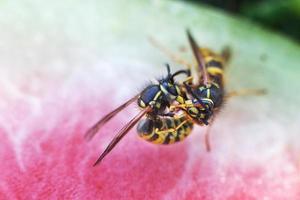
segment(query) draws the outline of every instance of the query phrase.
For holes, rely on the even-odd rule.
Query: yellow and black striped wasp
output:
[[[122,110],[135,101],[137,101],[138,106],[143,110],[126,124],[112,140],[95,163],[94,166],[100,163],[102,160],[133,127],[139,122],[137,129],[139,136],[150,142],[158,144],[171,144],[180,141],[189,135],[193,127],[193,123],[188,119],[186,113],[180,113],[172,112],[168,109],[175,101],[180,104],[185,103],[185,94],[182,94],[179,84],[175,82],[174,77],[180,74],[184,74],[188,75],[190,74],[188,70],[180,70],[172,74],[171,74],[169,65],[166,64],[168,73],[166,77],[159,79],[157,83],[150,84],[139,94],[135,96],[102,118],[86,132],[85,136],[88,140],[92,139],[102,126],[106,123]],[[146,119],[142,119],[144,115]]]
[[[197,83],[193,83],[193,76],[184,82],[184,86],[187,92],[188,98],[183,104],[172,106],[175,108],[182,110],[186,112],[192,122],[202,126],[209,124],[209,120],[212,123],[214,117],[216,112],[220,109],[222,104],[224,100],[225,93],[224,86],[224,72],[223,74],[224,65],[230,57],[229,49],[223,50],[222,54],[219,55],[215,53],[208,49],[200,48],[198,44],[188,29],[187,34],[188,40],[195,58],[196,62],[195,68],[196,68]],[[206,148],[209,152],[210,146],[208,138],[208,130],[205,135],[205,140]]]
[[[226,92],[224,88],[224,67],[230,57],[230,52],[229,48],[223,49],[222,53],[218,54],[206,48],[200,48],[200,47],[188,29],[187,32],[187,38],[197,64],[192,65],[171,52],[152,39],[152,43],[159,48],[172,58],[176,62],[182,64],[191,72],[193,66],[196,71],[194,75],[187,78],[183,83],[182,90],[184,90],[186,95],[185,102],[171,105],[170,109],[174,111],[182,110],[187,114],[187,118],[193,123],[202,126],[208,125],[212,123],[216,114],[220,109],[225,99],[233,96],[254,94],[257,95],[264,94],[266,90],[256,89],[252,90],[252,89],[235,92]],[[209,132],[210,127],[206,130],[205,137],[205,143],[207,151],[210,151]]]

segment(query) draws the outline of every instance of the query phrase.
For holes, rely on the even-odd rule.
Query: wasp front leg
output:
[[[191,69],[192,65],[193,64],[191,64],[187,61],[177,54],[174,53],[170,50],[162,45],[162,44],[152,37],[149,37],[149,40],[152,45],[157,48],[170,58],[172,60],[176,63],[178,63],[178,64],[186,66],[189,69]]]
[[[157,141],[156,139],[155,143],[160,144],[173,144],[173,143],[181,141],[187,137],[190,133],[192,129],[193,125],[193,124],[188,118],[184,118],[180,117],[178,118],[175,116],[172,120],[166,121],[164,128],[160,129],[156,128],[155,132],[158,136]]]
[[[204,142],[207,153],[208,152],[212,151],[211,150],[211,146],[210,137],[211,128],[212,128],[215,117],[212,117],[211,121],[210,122],[205,131],[204,136]]]
[[[257,96],[264,95],[268,92],[264,89],[243,89],[241,90],[228,92],[225,96],[226,99],[227,97],[227,99],[232,97],[241,96],[249,96],[247,95],[252,96],[250,95]]]

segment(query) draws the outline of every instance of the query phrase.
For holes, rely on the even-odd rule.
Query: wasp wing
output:
[[[203,84],[206,85],[207,85],[208,81],[208,76],[207,71],[205,67],[205,62],[203,56],[201,54],[199,45],[197,43],[192,35],[188,29],[186,31],[188,39],[194,55],[196,59],[199,68],[200,69],[196,71],[198,72],[200,70],[203,80]]]
[[[88,140],[91,140],[96,134],[101,127],[111,119],[118,113],[129,105],[133,102],[138,98],[138,95],[135,96],[127,101],[123,104],[118,107],[114,110],[109,113],[103,117],[95,124],[90,128],[89,128],[87,132],[86,132],[84,137]]]
[[[132,128],[146,113],[150,111],[150,109],[149,107],[142,111],[137,115],[121,129],[119,132],[112,140],[100,156],[94,164],[93,166],[95,166],[100,163],[107,154],[116,146],[119,142]]]

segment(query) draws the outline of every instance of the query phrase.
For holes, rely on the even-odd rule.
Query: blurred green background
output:
[[[295,40],[299,43],[300,41],[300,0],[188,0],[197,3],[204,3],[210,6],[217,7],[231,13],[238,15],[243,16],[264,26],[274,31],[280,32]]]

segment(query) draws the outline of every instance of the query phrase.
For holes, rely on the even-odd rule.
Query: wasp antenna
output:
[[[151,110],[151,109],[152,108],[148,107],[146,109],[142,111],[137,115],[121,129],[119,132],[112,140],[100,156],[94,164],[93,166],[95,166],[99,164],[104,158],[119,142],[133,127],[143,116]]]
[[[182,74],[184,74],[188,76],[190,76],[190,70],[180,70],[176,71],[173,75],[172,73],[171,79],[173,80],[175,76]]]
[[[167,62],[165,65],[167,69],[167,77],[170,81],[174,81],[173,80],[172,77],[173,79],[171,72],[170,66]]]
[[[206,85],[208,84],[208,75],[207,71],[205,67],[205,62],[203,56],[201,54],[199,45],[197,43],[188,28],[186,31],[188,39],[194,55],[196,59],[198,66],[202,76],[203,76],[203,84]]]
[[[88,130],[85,134],[85,139],[89,141],[90,140],[94,137],[101,127],[105,124],[111,119],[118,113],[129,105],[133,102],[138,98],[138,95],[135,96],[127,101],[123,104],[118,107],[114,110],[109,113],[102,118],[95,124],[90,128]]]
[[[171,71],[170,66],[167,62],[165,65],[166,66],[168,75],[171,75]]]

